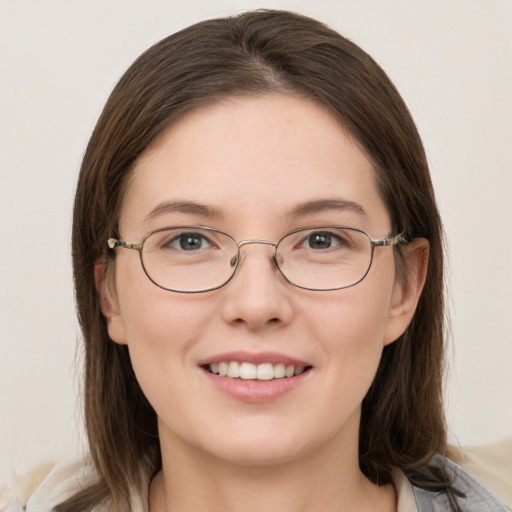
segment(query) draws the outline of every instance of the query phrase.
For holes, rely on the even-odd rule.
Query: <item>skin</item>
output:
[[[362,282],[348,289],[325,292],[302,290],[287,283],[274,266],[269,245],[244,246],[245,257],[234,279],[221,289],[199,294],[170,293],[154,285],[144,274],[136,251],[117,249],[114,286],[100,285],[103,309],[112,341],[128,345],[136,377],[158,416],[164,469],[154,478],[150,492],[150,511],[289,511],[396,510],[396,498],[392,486],[375,487],[359,471],[357,450],[361,403],[377,370],[383,347],[397,339],[410,322],[424,281],[428,248],[425,240],[418,240],[406,248],[407,282],[397,282],[392,248],[376,248],[371,270]],[[299,227],[338,224],[361,228],[377,239],[390,235],[390,219],[378,190],[372,165],[350,136],[319,106],[294,96],[275,95],[231,98],[194,111],[169,128],[138,160],[121,210],[120,231],[124,241],[137,242],[150,230],[172,225],[206,225],[226,231],[238,240],[251,239],[277,240],[284,234]],[[252,353],[270,351],[307,361],[312,367],[298,386],[273,400],[258,404],[236,399],[218,390],[198,364],[216,354],[240,350]],[[365,214],[352,209],[328,208],[308,214],[289,214],[304,201],[347,199],[361,206]],[[212,216],[200,211],[167,211],[147,217],[159,205],[169,200],[192,201],[213,207],[218,215]]]

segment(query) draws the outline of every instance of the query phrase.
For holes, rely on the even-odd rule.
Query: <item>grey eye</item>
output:
[[[342,241],[339,236],[327,231],[323,231],[321,232],[313,232],[304,240],[303,244],[306,248],[317,249],[327,249],[340,245]]]
[[[168,245],[172,248],[187,251],[193,251],[206,248],[210,246],[210,243],[207,238],[202,235],[198,233],[191,232],[189,233],[182,233],[178,235],[169,241]]]

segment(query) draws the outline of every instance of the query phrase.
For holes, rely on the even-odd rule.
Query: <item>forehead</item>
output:
[[[235,217],[239,220],[262,218],[266,216],[281,217],[308,201],[339,200],[360,204],[371,215],[386,215],[376,184],[374,169],[355,141],[327,111],[310,101],[291,96],[273,94],[260,97],[233,97],[192,111],[167,129],[158,139],[137,161],[124,199],[120,222],[122,232],[124,227],[143,229],[148,216],[158,205],[167,202],[193,202],[211,206],[223,217]]]

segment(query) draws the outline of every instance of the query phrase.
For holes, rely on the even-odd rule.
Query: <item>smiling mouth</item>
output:
[[[311,369],[311,366],[302,366],[286,365],[282,363],[274,364],[270,363],[256,364],[247,362],[228,361],[208,364],[201,366],[207,371],[212,374],[235,379],[269,381],[277,379],[283,379],[297,376]]]

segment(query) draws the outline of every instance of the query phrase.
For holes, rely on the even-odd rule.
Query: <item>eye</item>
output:
[[[191,232],[181,233],[177,235],[172,238],[167,242],[166,246],[171,248],[186,251],[194,251],[207,248],[211,246],[210,241],[203,235],[199,233]]]
[[[303,242],[303,247],[311,249],[323,250],[328,249],[342,245],[345,241],[339,236],[331,232],[327,231],[318,231],[309,234],[307,238]]]

